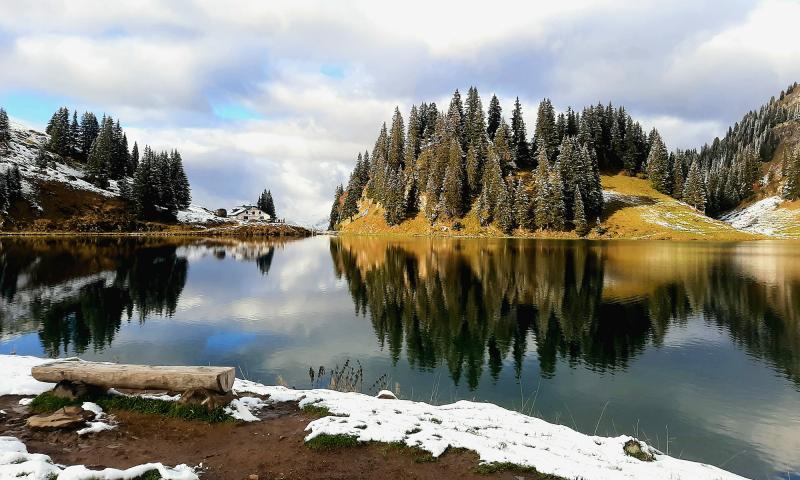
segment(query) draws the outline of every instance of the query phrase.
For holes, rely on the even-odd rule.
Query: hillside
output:
[[[101,188],[90,182],[87,165],[74,159],[47,152],[47,162],[37,162],[41,146],[48,144],[50,136],[11,120],[7,148],[0,147],[0,174],[17,167],[21,175],[21,197],[13,199],[5,211],[0,211],[0,231],[10,233],[117,233],[124,232],[199,233],[207,235],[282,236],[304,236],[310,234],[306,228],[283,224],[258,226],[252,225],[241,225],[237,222],[220,218],[204,207],[193,205],[177,212],[176,218],[163,217],[145,221],[138,218],[121,198],[119,182],[110,178],[107,187]]]
[[[621,175],[601,175],[605,202],[601,220],[604,233],[593,230],[585,237],[591,239],[609,239],[613,238],[693,240],[742,240],[764,238],[758,234],[739,230],[724,222],[702,215],[688,205],[654,190],[647,180]],[[352,219],[343,221],[338,230],[342,233],[446,236],[456,235],[497,237],[506,235],[495,225],[481,226],[473,208],[460,220],[441,220],[430,224],[422,213],[395,226],[388,225],[384,217],[383,207],[368,198],[363,198],[359,203],[359,214]],[[535,231],[517,228],[510,235],[524,237],[551,238],[580,238],[573,232]],[[453,228],[456,223],[461,223],[460,229]]]
[[[527,132],[519,100],[515,102],[510,125],[505,120],[495,95],[485,113],[477,90],[471,86],[464,103],[457,89],[447,109],[441,111],[434,103],[411,107],[407,127],[400,110],[396,108],[389,127],[383,124],[372,152],[360,153],[346,188],[339,186],[331,212],[331,226],[345,233],[433,235],[530,236],[555,237],[689,239],[740,239],[800,236],[800,211],[794,204],[800,201],[800,91],[795,83],[758,109],[748,112],[721,137],[697,149],[670,151],[655,127],[647,134],[623,107],[599,104],[556,114],[548,98],[540,102],[532,138]]]

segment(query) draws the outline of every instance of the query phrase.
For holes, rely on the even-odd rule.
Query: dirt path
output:
[[[44,432],[32,431],[23,426],[28,408],[18,406],[19,396],[0,397],[0,408],[8,414],[0,417],[0,435],[16,436],[27,445],[29,452],[49,455],[56,464],[83,464],[93,469],[106,467],[125,468],[154,461],[173,466],[184,463],[191,466],[203,465],[202,479],[247,479],[254,474],[260,479],[380,479],[384,480],[405,479],[532,479],[541,477],[509,472],[482,475],[474,471],[479,459],[476,454],[469,452],[447,453],[435,461],[421,462],[417,451],[380,444],[373,444],[322,452],[309,449],[304,443],[304,429],[315,417],[298,409],[294,403],[279,404],[261,412],[262,422],[212,425],[127,412],[112,413],[118,425],[116,429],[82,437],[71,431]]]

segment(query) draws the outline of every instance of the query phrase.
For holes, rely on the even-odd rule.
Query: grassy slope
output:
[[[606,204],[602,220],[607,232],[602,235],[592,232],[588,238],[633,238],[695,240],[741,240],[760,237],[735,230],[725,223],[711,219],[694,211],[691,207],[654,190],[647,180],[619,175],[602,177],[603,188],[617,193]],[[463,230],[453,231],[453,220],[437,221],[433,226],[420,214],[396,226],[388,226],[383,217],[383,208],[369,199],[363,199],[359,206],[362,215],[342,223],[339,230],[343,233],[447,236],[452,235],[475,236],[504,236],[496,226],[481,227],[473,210],[461,220]],[[577,238],[573,232],[533,232],[520,229],[513,232],[513,236],[555,238]]]

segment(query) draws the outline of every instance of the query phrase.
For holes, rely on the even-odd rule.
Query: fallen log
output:
[[[182,392],[192,389],[201,388],[222,393],[228,393],[232,388],[235,377],[235,369],[230,367],[188,366],[160,366],[115,364],[78,361],[62,361],[33,367],[31,371],[33,377],[42,382],[55,383],[64,380],[109,388],[117,388],[143,390],[162,390]]]

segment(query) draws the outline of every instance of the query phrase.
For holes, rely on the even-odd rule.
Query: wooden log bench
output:
[[[80,361],[61,361],[33,367],[31,373],[36,380],[49,383],[57,383],[62,381],[77,382],[107,388],[115,388],[141,390],[161,390],[183,392],[194,389],[203,389],[224,394],[231,391],[235,378],[235,369],[230,367],[192,366],[164,366],[115,364]]]

